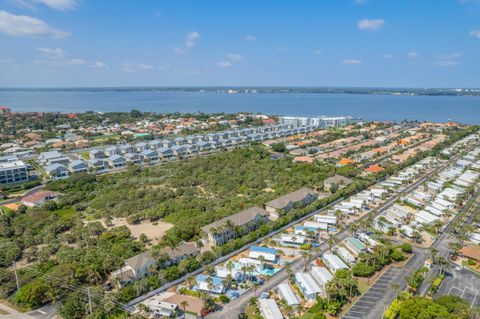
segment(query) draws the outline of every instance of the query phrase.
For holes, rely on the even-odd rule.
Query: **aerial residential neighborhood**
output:
[[[279,117],[279,123],[185,136],[176,135],[134,143],[125,142],[85,149],[35,151],[26,157],[23,153],[5,153],[3,166],[17,165],[19,170],[5,172],[5,187],[33,183],[24,191],[6,196],[5,210],[48,210],[58,218],[77,218],[100,234],[134,240],[129,253],[112,264],[102,276],[105,298],[117,297],[124,310],[132,314],[150,317],[169,317],[182,316],[196,318],[254,317],[279,318],[305,317],[323,307],[320,300],[335,299],[335,306],[324,310],[330,315],[348,318],[362,318],[369,301],[365,297],[391,268],[404,273],[404,277],[414,276],[421,267],[427,267],[424,277],[434,276],[439,257],[430,253],[448,234],[462,240],[449,255],[450,263],[475,270],[478,229],[462,224],[462,220],[476,221],[474,211],[480,171],[480,141],[476,128],[452,123],[413,123],[366,122],[348,117],[325,117],[311,118]],[[178,225],[171,219],[140,214],[132,216],[113,215],[103,218],[81,203],[90,197],[88,179],[106,182],[132,174],[150,176],[157,169],[165,170],[194,161],[202,162],[207,158],[238,156],[239,151],[246,156],[261,154],[261,165],[287,165],[311,182],[300,182],[301,187],[286,187],[287,192],[279,193],[270,181],[256,191],[253,202],[248,201],[250,189],[244,189],[240,197],[242,209],[198,219],[199,224]],[[345,297],[336,294],[335,286],[340,279],[348,280],[349,292]],[[19,254],[16,267],[20,272],[41,256],[35,255],[28,261]],[[72,179],[87,183],[84,190],[71,192],[77,184],[68,185]],[[406,282],[400,284],[399,289],[420,289]],[[317,169],[322,178],[318,180],[308,172]],[[205,185],[197,190],[200,201],[205,194]],[[387,308],[394,298],[386,296],[384,304]],[[312,161],[298,161],[298,155],[308,157]],[[103,207],[115,207],[118,203],[112,202]],[[331,170],[322,172],[325,165]]]
[[[0,319],[480,319],[480,0],[416,0],[254,1],[184,0],[180,1],[0,0]]]

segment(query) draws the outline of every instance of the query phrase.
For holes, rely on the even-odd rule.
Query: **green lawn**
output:
[[[70,208],[62,209],[57,210],[52,213],[54,213],[58,215],[60,217],[64,218],[69,217],[75,214],[75,210],[71,207]]]
[[[248,319],[260,319],[263,317],[258,313],[258,309],[254,306],[249,304],[246,308],[246,312],[247,316]]]
[[[85,160],[89,160],[90,158],[89,153],[87,152],[80,152],[79,155]]]

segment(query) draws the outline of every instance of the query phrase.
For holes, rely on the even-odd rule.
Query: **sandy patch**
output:
[[[133,225],[127,223],[126,218],[113,218],[112,221],[113,227],[124,226],[128,227],[133,237],[138,239],[141,234],[145,234],[149,240],[152,240],[151,244],[157,243],[169,229],[174,225],[164,221],[158,221],[154,223],[147,221],[142,221],[141,223]],[[102,224],[106,227],[105,223],[102,219]]]

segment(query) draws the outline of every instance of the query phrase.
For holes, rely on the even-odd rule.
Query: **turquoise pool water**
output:
[[[251,275],[256,276],[262,275],[267,276],[271,276],[275,274],[275,273],[279,271],[279,269],[271,268],[263,268],[261,272],[255,271],[251,272]],[[235,261],[235,262],[232,263],[233,268],[239,270],[241,270],[242,267],[241,264]]]

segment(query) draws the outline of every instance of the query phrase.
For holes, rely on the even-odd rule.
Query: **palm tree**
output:
[[[437,259],[437,264],[438,264],[440,268],[440,271],[443,275],[446,266],[448,266],[448,262],[446,258],[442,256],[439,256]]]
[[[170,236],[168,236],[165,240],[165,244],[172,249],[173,257],[173,259],[176,259],[175,250],[176,249],[178,245],[178,241]]]
[[[223,279],[222,283],[225,288],[228,289],[233,285],[234,281],[233,277],[229,274]]]
[[[436,264],[436,257],[438,253],[438,250],[434,248],[431,248],[430,251],[431,256],[432,260],[432,264]]]
[[[262,269],[264,268],[265,261],[265,257],[262,255],[258,257],[259,262],[260,261]]]
[[[269,274],[265,275],[265,278],[267,282],[267,286],[269,292],[270,290],[270,282],[271,276],[272,275]]]
[[[205,281],[207,284],[207,286],[210,291],[214,288],[214,285],[213,278],[210,276],[206,278]]]
[[[186,309],[189,305],[188,301],[186,300],[182,300],[180,304],[183,310],[184,317],[185,317]]]
[[[241,268],[242,273],[246,276],[248,281],[249,281],[250,277],[249,279],[248,274],[249,266],[245,265],[244,264]]]
[[[311,256],[309,252],[307,251],[301,251],[301,256],[303,257],[304,265],[304,270],[306,273],[307,269],[308,261]]]
[[[231,274],[231,272],[234,267],[234,262],[231,260],[227,262],[226,267],[230,272]]]
[[[142,313],[148,316],[149,315],[151,311],[149,307],[146,305],[142,303],[141,302],[138,306],[141,313]]]
[[[189,288],[190,290],[193,287],[196,282],[196,281],[192,276],[188,276],[187,278],[186,276],[185,282]]]
[[[329,250],[331,251],[333,247],[336,243],[336,238],[334,234],[330,234],[328,240]]]
[[[297,238],[294,234],[291,238],[291,239],[294,244],[293,243],[294,250],[294,254],[296,254],[296,243],[295,245]]]
[[[254,295],[256,299],[257,293],[256,295],[257,289],[259,286],[260,286],[258,282],[254,282],[253,285],[254,291]]]

